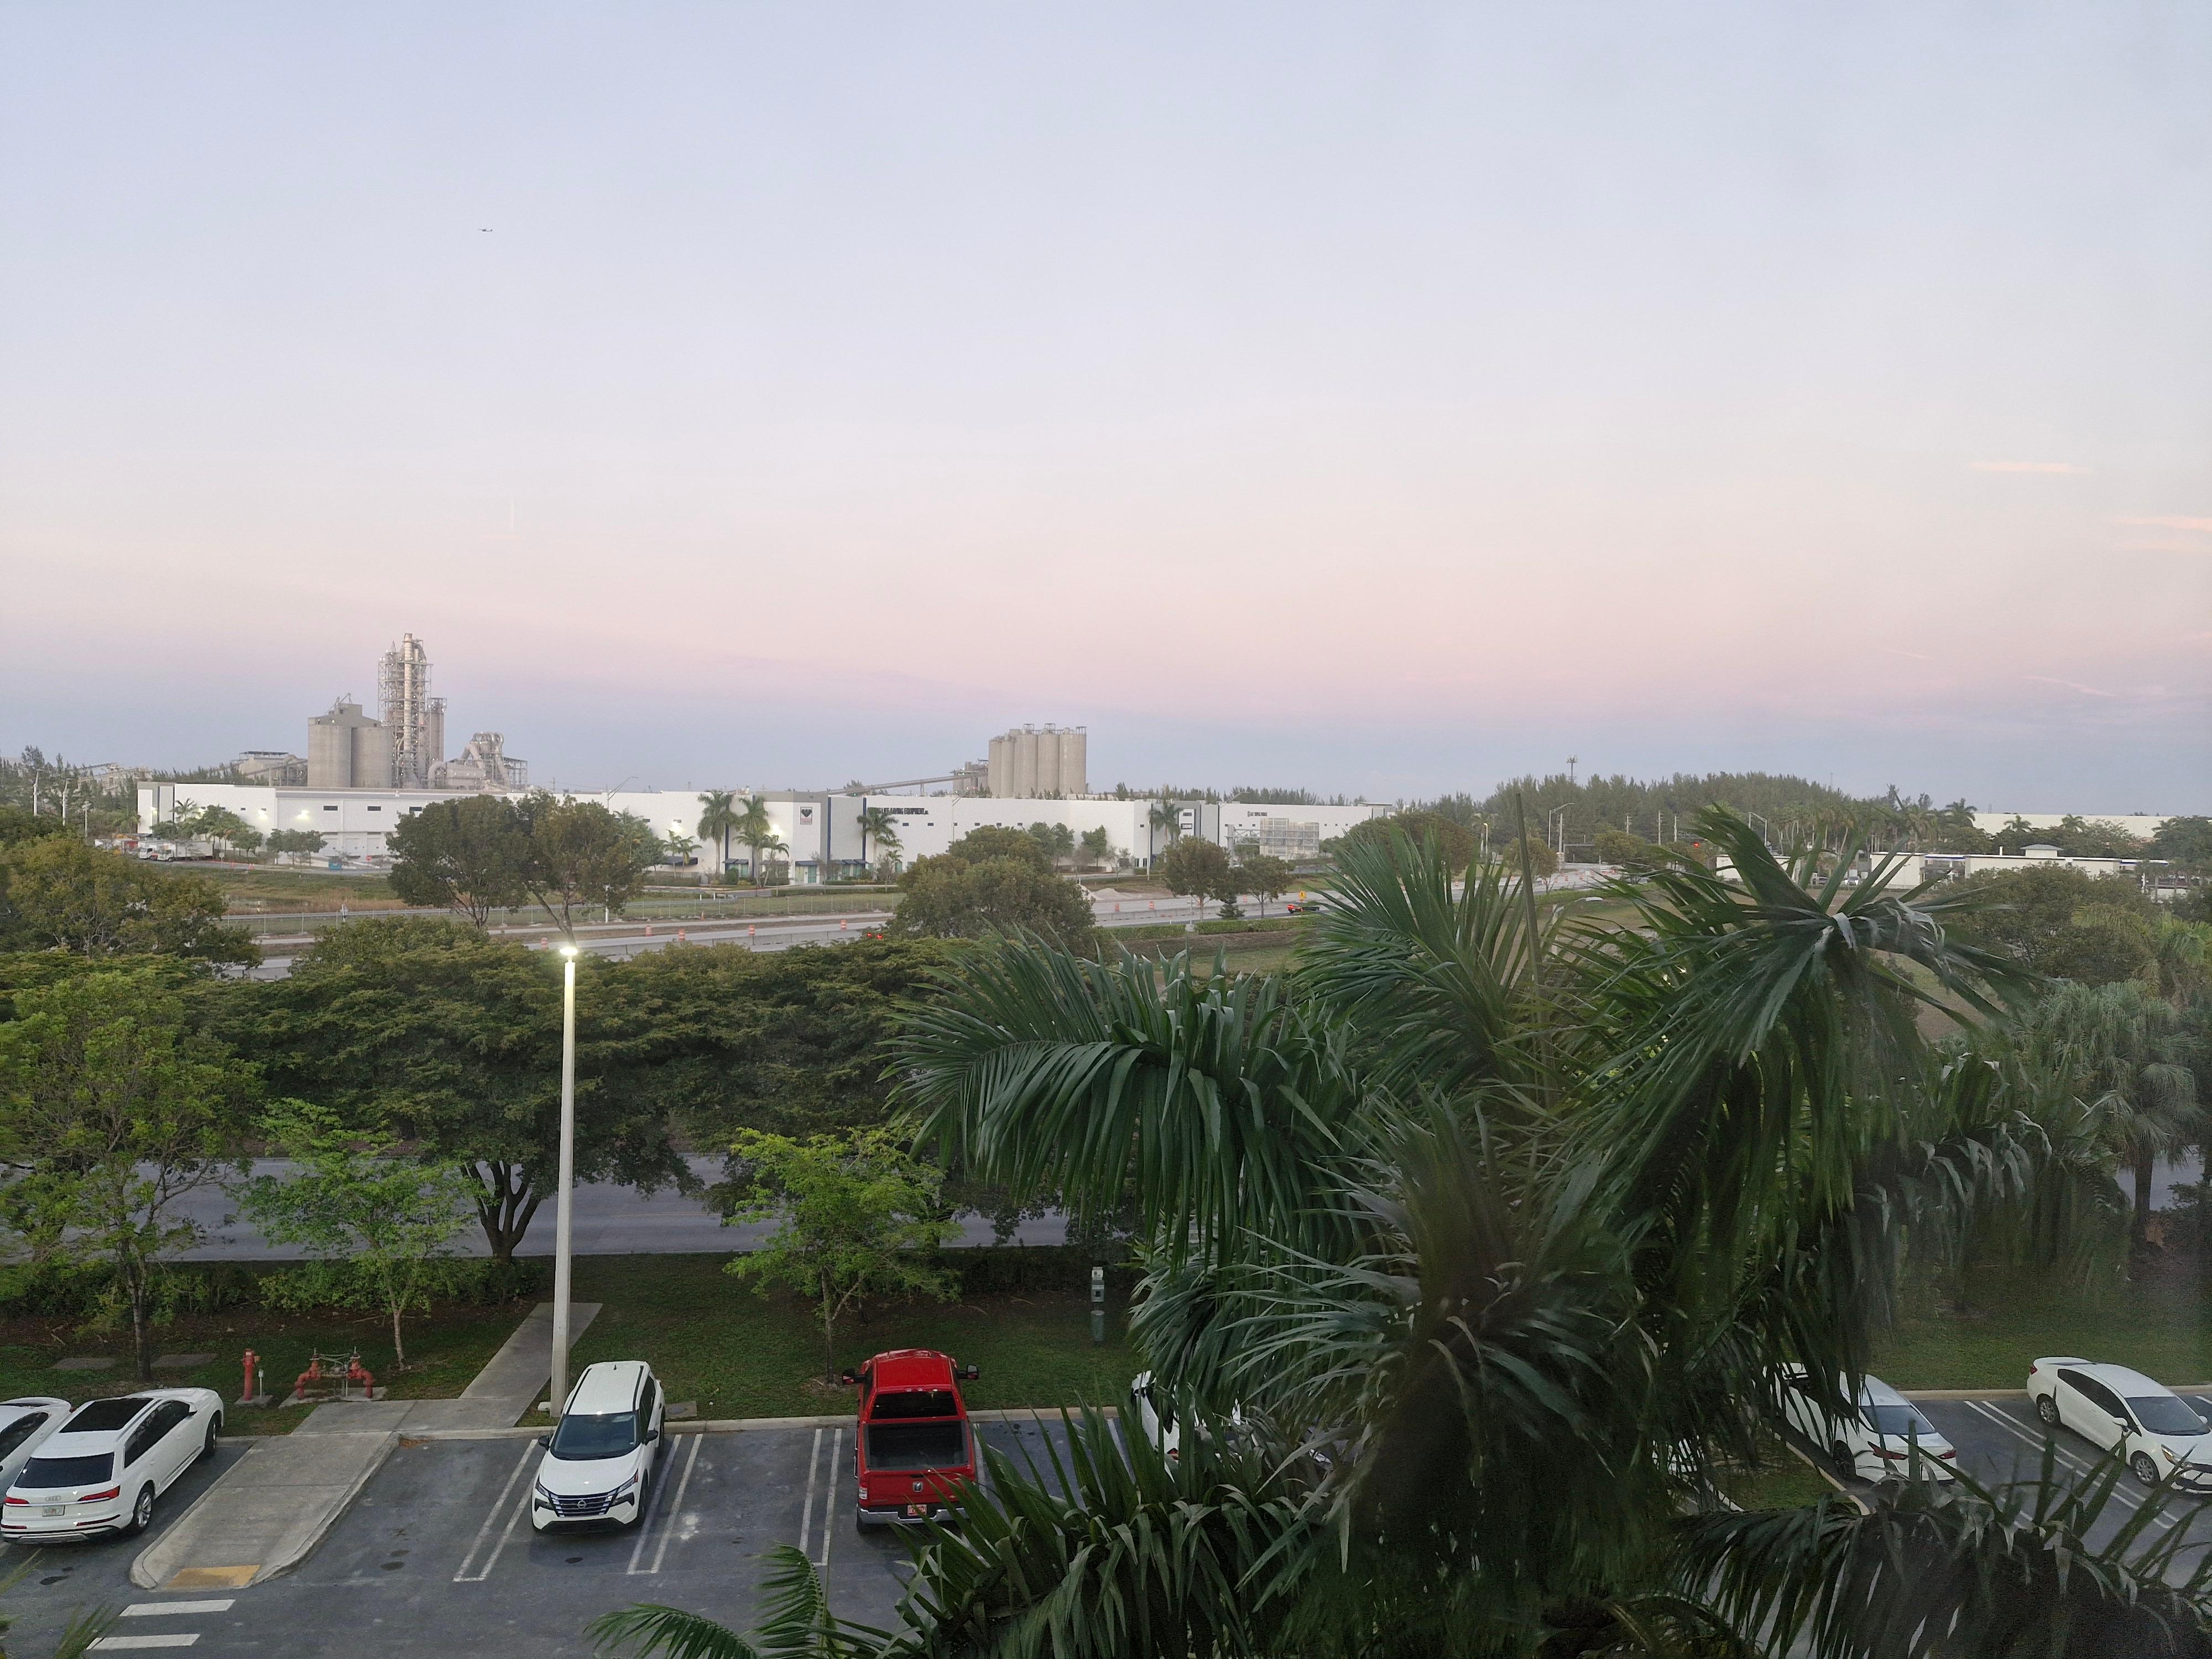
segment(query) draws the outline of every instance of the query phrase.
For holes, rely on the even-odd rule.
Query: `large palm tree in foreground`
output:
[[[1855,1392],[1904,1247],[1941,1251],[1990,1210],[2051,1216],[2051,1133],[1997,1066],[1924,1046],[1914,1015],[1934,996],[1993,1019],[2024,989],[2002,964],[1946,937],[1947,902],[1784,866],[1741,822],[1711,812],[1698,828],[1734,860],[1735,882],[1686,865],[1620,890],[1633,927],[1578,926],[1493,870],[1456,887],[1439,860],[1407,842],[1348,852],[1336,895],[1288,981],[1012,945],[963,966],[945,995],[910,1016],[896,1057],[925,1137],[983,1178],[1091,1213],[1134,1200],[1149,1242],[1133,1328],[1162,1382],[1213,1422],[1240,1404],[1249,1427],[1232,1448],[1190,1434],[1172,1465],[1091,1417],[1073,1429],[1069,1468],[1039,1477],[997,1458],[961,1520],[921,1550],[897,1634],[843,1632],[859,1650],[908,1655],[1081,1655],[2212,1654],[2204,1578],[2155,1516],[2087,1548],[2099,1499],[1959,1490],[1748,1515],[1707,1506],[1717,1466],[1758,1455],[1770,1369],[1796,1361],[1842,1397]]]

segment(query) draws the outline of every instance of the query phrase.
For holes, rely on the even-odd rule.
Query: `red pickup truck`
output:
[[[903,1349],[878,1353],[861,1370],[843,1373],[860,1390],[854,1448],[858,1528],[944,1519],[958,1489],[975,1478],[976,1459],[973,1433],[958,1383],[978,1376],[977,1366],[961,1367],[942,1352]]]

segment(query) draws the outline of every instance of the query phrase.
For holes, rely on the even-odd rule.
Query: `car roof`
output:
[[[647,1369],[643,1360],[600,1362],[587,1368],[579,1378],[565,1411],[584,1414],[609,1414],[631,1410],[635,1405],[642,1377]]]
[[[879,1353],[869,1362],[874,1388],[947,1387],[955,1381],[951,1359],[942,1352],[915,1349],[901,1349]]]
[[[2124,1394],[2161,1395],[2172,1393],[2166,1386],[2147,1376],[2129,1367],[2100,1362],[2087,1362],[2075,1367]]]
[[[27,1396],[0,1401],[0,1418],[11,1422],[20,1416],[34,1411],[70,1410],[69,1402],[57,1398]]]
[[[69,1437],[107,1437],[121,1432],[158,1402],[159,1397],[149,1392],[89,1401],[77,1409],[64,1425],[64,1431]]]

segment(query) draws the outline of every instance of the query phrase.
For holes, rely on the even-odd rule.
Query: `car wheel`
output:
[[[134,1536],[143,1534],[151,1525],[155,1515],[155,1488],[150,1484],[143,1488],[134,1506],[131,1520],[127,1528],[127,1534]]]
[[[631,1527],[641,1527],[644,1524],[653,1502],[653,1475],[649,1470],[641,1478],[635,1513],[630,1523]]]
[[[222,1418],[219,1414],[210,1421],[199,1461],[204,1461],[214,1457],[217,1449],[217,1441],[222,1425]]]
[[[2055,1401],[2055,1398],[2050,1395],[2038,1397],[2035,1402],[2035,1407],[2038,1417],[2047,1426],[2055,1428],[2060,1425],[2060,1415]]]
[[[1839,1440],[1831,1446],[1830,1454],[1837,1474],[1846,1479],[1856,1478],[1857,1472],[1856,1455]]]
[[[2138,1480],[2144,1485],[2154,1486],[2160,1483],[2156,1465],[2148,1453],[2138,1451],[2130,1461],[2130,1468]]]

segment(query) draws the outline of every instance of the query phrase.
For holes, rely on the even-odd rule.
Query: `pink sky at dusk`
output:
[[[1087,721],[1095,781],[1280,782],[1386,796],[1472,787],[1527,769],[1778,769],[2022,810],[2212,810],[2212,20],[2174,8],[1899,9],[1820,20],[1759,9],[387,9],[352,17],[219,6],[155,15],[89,5],[0,17],[0,743],[176,764],[301,743],[308,714],[372,686],[374,655],[404,629],[428,638],[458,733],[486,726],[563,781],[823,783],[945,769],[1012,721]]]

